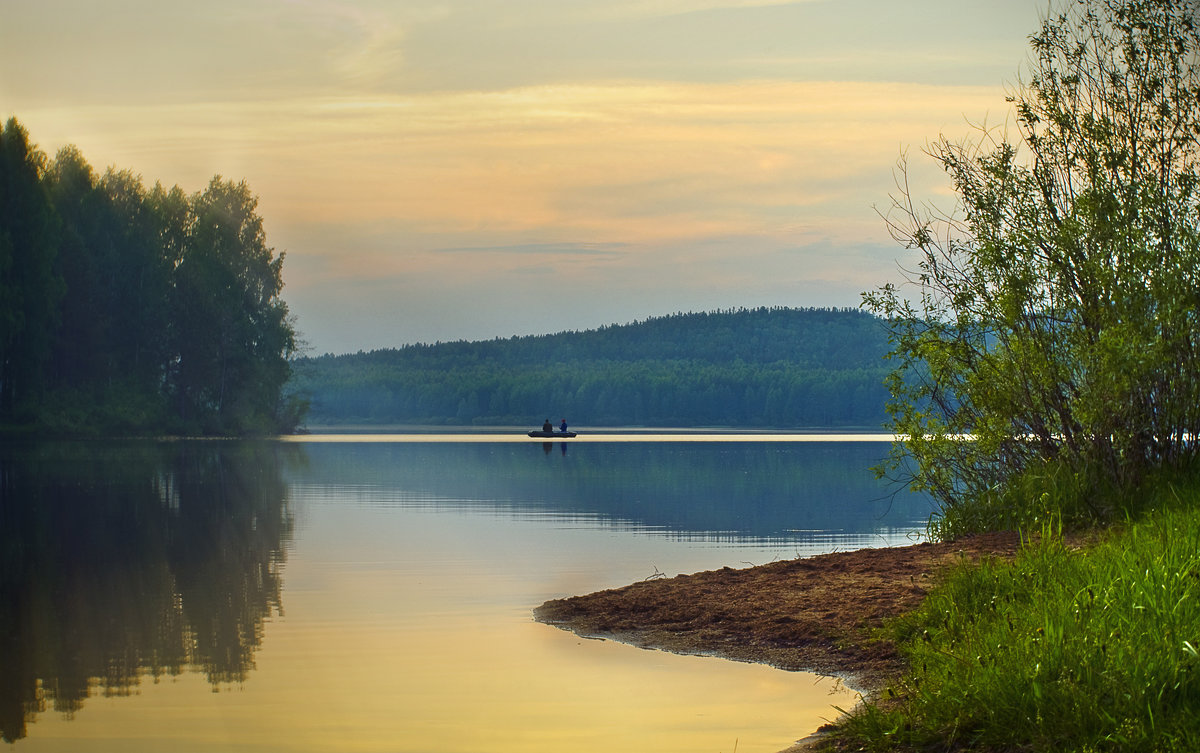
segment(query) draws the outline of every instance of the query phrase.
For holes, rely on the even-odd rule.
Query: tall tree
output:
[[[47,380],[54,386],[75,388],[79,386],[104,384],[112,372],[110,334],[113,330],[112,276],[113,258],[117,253],[111,233],[110,213],[104,196],[98,188],[95,172],[75,146],[62,148],[46,172],[44,183],[61,225],[56,265],[67,292],[60,305],[56,340]]]
[[[162,242],[162,218],[155,213],[153,204],[139,176],[110,168],[100,179],[98,188],[105,197],[114,242],[122,251],[113,257],[110,275],[113,330],[110,339],[114,360],[121,365],[121,374],[139,393],[159,389],[170,357],[168,347],[170,286],[174,263],[168,246]]]
[[[257,201],[245,182],[235,183],[216,178],[191,200],[191,219],[187,238],[174,273],[174,343],[178,357],[174,388],[184,418],[199,422],[209,431],[275,430],[281,408],[280,392],[289,375],[288,358],[295,349],[295,333],[281,297],[283,255],[266,246],[262,220],[256,211]]]
[[[0,133],[0,420],[30,420],[43,384],[43,369],[50,352],[59,303],[63,294],[63,283],[55,271],[58,231],[58,223],[41,181],[46,165],[45,156],[30,144],[27,132],[15,119],[10,119]]]
[[[168,190],[158,184],[148,193],[139,176],[111,168],[99,177],[75,146],[64,147],[52,163],[30,144],[26,132],[14,119],[0,133],[0,426],[20,424],[55,432],[203,431],[236,433],[292,429],[303,406],[282,395],[296,341],[293,323],[282,299],[282,257],[267,247],[256,200],[246,185],[214,178],[206,190],[189,197],[178,187]]]
[[[56,266],[68,292],[60,306],[60,319],[46,382],[55,392],[43,410],[46,421],[65,427],[90,424],[107,430],[144,429],[148,423],[162,422],[165,404],[160,390],[169,360],[168,344],[171,259],[163,252],[159,220],[138,176],[110,169],[99,179],[76,147],[62,148],[43,179],[62,226]],[[186,215],[178,223],[186,228]]]
[[[914,293],[890,285],[865,296],[865,305],[891,319],[898,368],[891,379],[893,428],[907,439],[893,456],[897,466],[910,460],[914,484],[932,491],[950,511],[1052,471],[1074,484],[1086,501],[1097,488],[1130,489],[1153,468],[1184,464],[1200,450],[1200,290],[1200,73],[1196,2],[1189,0],[1083,0],[1062,4],[1032,37],[1033,72],[1013,94],[1018,140],[986,129],[976,141],[957,143],[942,138],[929,150],[955,183],[960,212],[947,216],[923,210],[901,181],[889,223],[896,238],[919,253],[919,266],[909,279]],[[957,441],[959,434],[972,434],[975,442]]]

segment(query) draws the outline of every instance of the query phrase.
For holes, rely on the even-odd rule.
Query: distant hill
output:
[[[672,315],[585,331],[470,342],[415,344],[400,348],[302,359],[295,365],[291,389],[311,397],[311,425],[357,424],[540,425],[547,416],[556,423],[564,415],[574,427],[598,426],[879,427],[884,420],[887,335],[879,319],[855,309],[762,308]]]

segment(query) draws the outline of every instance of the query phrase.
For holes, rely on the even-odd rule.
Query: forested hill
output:
[[[884,418],[887,335],[879,319],[857,310],[764,308],[706,313],[679,314],[586,331],[483,341],[408,345],[402,348],[303,359],[296,363],[291,387],[311,397],[310,422],[315,425],[373,423],[485,425],[539,425],[549,416],[556,424],[564,415],[573,426],[879,427]]]

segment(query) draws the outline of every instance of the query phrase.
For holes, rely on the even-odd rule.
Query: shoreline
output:
[[[903,661],[892,644],[871,635],[886,620],[916,608],[947,566],[988,556],[1011,558],[1021,545],[1017,533],[1007,532],[970,537],[956,541],[838,552],[738,569],[731,568],[650,579],[609,590],[548,601],[533,611],[535,619],[585,637],[614,640],[643,648],[686,654],[705,654],[732,660],[767,664],[785,670],[810,672],[838,678],[867,698],[904,670]],[[800,741],[787,751],[799,751],[819,737],[819,732]]]

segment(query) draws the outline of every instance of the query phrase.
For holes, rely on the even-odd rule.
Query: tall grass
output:
[[[1054,523],[1073,529],[1095,526],[1136,513],[1148,500],[1142,495],[1123,494],[1098,473],[1079,470],[1063,462],[1047,461],[1031,466],[1005,486],[943,508],[930,522],[930,535],[936,540],[951,540],[972,534],[1000,530],[1038,531],[1043,525]],[[1152,488],[1168,486],[1167,480],[1150,478],[1145,485]],[[1181,472],[1168,473],[1164,471],[1159,476],[1178,476]]]
[[[842,731],[867,749],[892,749],[897,745],[930,750],[1126,751],[1200,750],[1200,481],[1197,477],[1182,493],[1177,485],[1163,484],[1149,505],[1154,511],[1107,532],[1101,541],[1082,550],[1066,545],[1054,520],[1045,520],[1035,543],[1027,543],[1013,562],[993,560],[957,567],[916,612],[889,627],[910,660],[910,675],[849,718]]]

